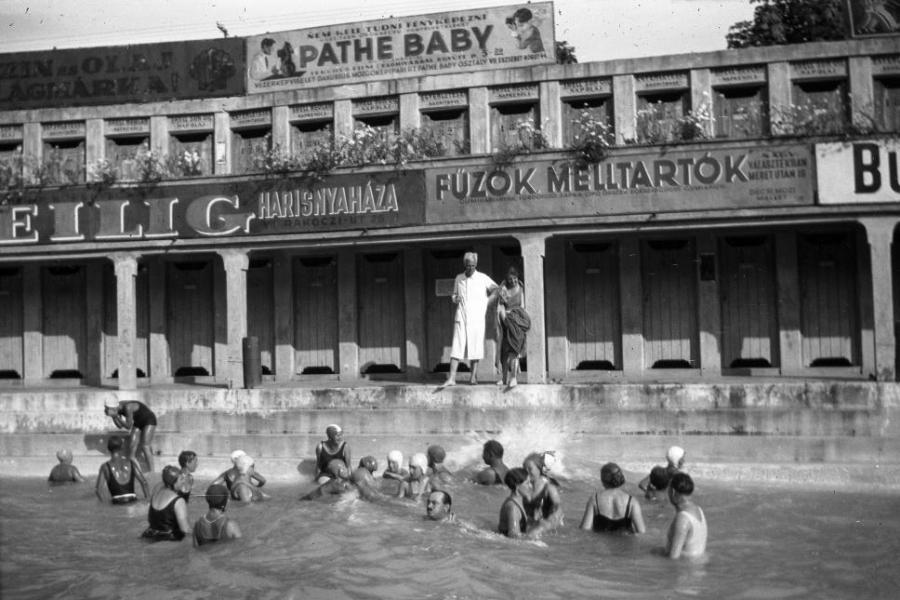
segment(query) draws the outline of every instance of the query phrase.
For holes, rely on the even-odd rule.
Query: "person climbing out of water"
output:
[[[526,497],[531,494],[528,474],[524,468],[517,467],[508,470],[504,478],[504,482],[511,491],[501,507],[498,529],[500,533],[508,537],[515,538],[523,537],[527,532],[528,514],[525,505]]]
[[[108,400],[105,405],[104,411],[106,415],[112,418],[115,425],[120,429],[127,429],[130,433],[129,457],[136,460],[139,450],[143,456],[149,473],[154,471],[152,456],[154,452],[151,445],[157,424],[156,414],[144,404],[137,401],[124,401]]]
[[[433,484],[442,483],[448,483],[452,481],[452,473],[444,464],[446,453],[443,447],[439,445],[432,445],[427,448],[428,468],[428,474],[432,480]]]
[[[234,480],[230,489],[231,497],[235,500],[246,502],[259,501],[268,499],[270,496],[260,489],[261,486],[254,485],[253,481],[253,477],[255,470],[254,460],[248,454],[244,454],[237,457],[235,461],[235,466],[238,472],[238,476]]]
[[[607,463],[601,469],[601,482],[604,489],[595,493],[593,497],[587,502],[581,524],[581,530],[601,532],[629,531],[633,533],[644,533],[646,529],[643,518],[640,504],[637,499],[621,489],[625,481],[625,477],[619,466],[614,463]]]
[[[326,468],[327,477],[323,477],[323,482],[310,492],[300,498],[300,500],[311,500],[330,495],[338,495],[351,491],[354,487],[350,480],[350,472],[342,459],[332,459],[328,464]]]
[[[671,477],[683,469],[685,461],[685,450],[679,446],[671,446],[668,450],[666,456],[667,463],[666,466],[656,466],[651,470],[650,474],[639,482],[638,487],[645,492],[645,498],[652,500],[656,500],[656,493],[665,491],[668,487]]]
[[[532,453],[527,456],[523,462],[523,466],[528,474],[531,485],[531,490],[525,502],[525,506],[529,520],[528,538],[537,538],[543,533],[551,530],[562,525],[563,519],[558,483],[550,476],[547,464],[554,457],[549,453]]]
[[[501,484],[505,482],[505,477],[509,469],[503,462],[504,449],[501,443],[495,440],[490,440],[484,443],[482,459],[488,467],[479,472],[475,477],[475,482],[484,485],[490,485]]]
[[[235,482],[241,475],[237,465],[238,458],[247,454],[242,450],[234,450],[231,455],[233,466],[220,474],[212,483],[215,484],[222,484],[226,486],[230,492]],[[250,476],[250,482],[254,485],[260,488],[264,486],[266,482],[266,478],[257,471],[254,463]]]
[[[316,459],[316,479],[319,484],[325,483],[330,477],[328,473],[328,466],[331,461],[335,459],[342,460],[348,472],[352,469],[351,462],[351,452],[349,444],[343,440],[343,433],[341,427],[336,424],[331,424],[326,427],[326,439],[319,442],[316,447],[315,451]]]
[[[430,479],[426,473],[428,466],[427,456],[423,453],[416,453],[411,458],[409,464],[409,476],[407,480],[401,483],[401,488],[398,496],[412,499],[418,503],[422,496],[430,493],[432,489]]]
[[[148,485],[138,463],[132,458],[123,455],[124,441],[121,436],[116,435],[109,438],[107,448],[111,455],[109,460],[101,465],[95,484],[95,493],[101,501],[105,500],[102,490],[107,489],[112,504],[127,504],[138,500],[134,490],[134,483],[136,479],[140,485],[145,498],[150,497]]]
[[[53,467],[48,477],[48,482],[53,484],[76,483],[84,482],[85,478],[81,474],[79,470],[72,464],[73,460],[73,456],[71,451],[67,449],[60,449],[56,454],[59,463]]]
[[[387,456],[387,465],[382,475],[382,480],[379,487],[382,493],[393,496],[400,496],[402,489],[402,483],[408,480],[410,474],[407,470],[402,468],[403,462],[403,454],[398,450],[391,450]]]
[[[455,521],[455,515],[452,511],[452,499],[449,493],[443,490],[435,490],[430,493],[427,499],[426,508],[426,515],[427,519],[435,521]]]
[[[163,487],[151,496],[148,512],[148,527],[142,534],[143,538],[149,541],[181,541],[191,530],[187,512],[187,502],[179,492],[184,482],[184,476],[181,470],[173,465],[167,465],[162,471]]]
[[[242,534],[238,524],[226,516],[225,512],[229,497],[229,492],[226,486],[219,484],[212,484],[207,488],[205,496],[209,509],[207,513],[196,521],[193,528],[193,545],[197,547],[221,541],[241,538]]]
[[[702,509],[690,499],[695,487],[692,479],[687,473],[677,473],[672,476],[667,492],[670,503],[676,508],[676,514],[669,527],[667,535],[666,554],[673,559],[677,559],[683,556],[692,558],[703,555],[706,549],[708,530],[705,516]]]

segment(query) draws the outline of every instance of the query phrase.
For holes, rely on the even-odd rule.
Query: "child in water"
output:
[[[431,491],[432,487],[429,478],[426,474],[428,463],[425,453],[416,453],[411,457],[409,465],[409,476],[407,480],[401,483],[399,497],[406,497],[418,501],[423,495],[427,496]]]
[[[382,475],[382,480],[380,486],[381,492],[392,496],[402,496],[402,486],[403,482],[407,481],[409,477],[409,472],[402,468],[403,458],[403,454],[397,450],[393,450],[387,454],[387,466]]]
[[[54,484],[75,483],[85,482],[85,478],[80,473],[78,469],[72,464],[73,460],[73,456],[70,450],[66,449],[61,449],[56,454],[59,464],[53,467],[47,481]]]

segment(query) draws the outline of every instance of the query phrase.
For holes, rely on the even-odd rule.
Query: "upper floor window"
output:
[[[875,79],[874,88],[875,125],[878,130],[884,132],[900,132],[900,76],[894,76]]]
[[[214,174],[214,118],[212,114],[199,114],[168,117],[169,133],[168,156],[167,161],[170,175],[174,177],[190,177]]]
[[[682,139],[681,130],[681,125],[687,111],[688,100],[686,92],[677,91],[661,93],[645,94],[637,96],[636,138],[638,143],[653,144],[677,141]]]
[[[563,145],[568,147],[574,144],[577,136],[583,128],[580,124],[588,120],[607,124],[610,138],[614,136],[613,118],[613,103],[610,96],[600,97],[564,100],[562,104],[562,119]]]
[[[715,138],[756,138],[764,136],[767,130],[767,103],[764,97],[765,88],[761,86],[727,87],[715,89],[713,95],[713,105]]]
[[[541,133],[538,85],[518,85],[497,87],[490,90],[491,148],[493,152],[503,152],[511,149],[529,151],[544,148],[546,144]]]
[[[41,160],[34,173],[35,178],[40,183],[50,185],[65,185],[85,183],[85,164],[86,156],[85,127],[84,122],[45,123],[42,128],[43,139]]]
[[[426,156],[453,156],[471,154],[469,125],[468,94],[464,89],[438,92],[423,93],[419,96],[421,115],[421,136],[419,154]]]
[[[237,174],[245,174],[263,171],[267,169],[266,161],[272,151],[278,150],[272,147],[271,134],[271,110],[266,109],[231,114],[232,132],[231,148],[232,158],[232,173]]]

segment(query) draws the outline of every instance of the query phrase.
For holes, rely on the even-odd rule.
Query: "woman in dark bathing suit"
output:
[[[516,538],[523,537],[526,533],[528,519],[525,506],[526,492],[529,485],[527,472],[522,468],[518,467],[509,470],[505,476],[504,481],[511,491],[510,495],[506,499],[501,508],[498,529],[500,533],[508,537]]]
[[[608,463],[601,468],[601,481],[604,487],[603,491],[598,491],[587,503],[581,525],[581,529],[590,531],[605,532],[625,531],[635,533],[644,533],[646,529],[642,515],[640,503],[632,496],[620,488],[625,482],[625,478],[620,468],[614,463]]]
[[[157,424],[156,415],[143,403],[136,401],[124,401],[118,402],[111,400],[105,406],[105,414],[113,419],[116,426],[121,429],[126,429],[130,431],[130,458],[137,460],[137,454],[140,449],[146,462],[148,472],[153,472],[153,450],[151,445]]]
[[[123,455],[124,439],[119,436],[111,436],[106,444],[111,455],[110,460],[102,464],[99,470],[94,492],[101,501],[105,500],[103,490],[105,486],[112,504],[127,504],[138,500],[134,487],[135,480],[139,483],[145,498],[149,497],[148,484],[137,462],[130,458]]]
[[[184,483],[184,475],[178,467],[170,465],[164,468],[162,472],[163,487],[158,490],[151,498],[148,513],[148,521],[149,527],[143,532],[142,537],[151,541],[179,541],[192,531],[188,520],[186,502],[182,495],[178,493]]]

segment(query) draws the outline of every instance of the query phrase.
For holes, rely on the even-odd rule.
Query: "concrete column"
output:
[[[549,234],[541,233],[515,235],[522,247],[525,306],[531,320],[531,327],[526,338],[527,360],[527,384],[547,383],[547,349],[545,323],[544,270],[544,258],[546,254],[546,244]]]
[[[162,157],[168,155],[169,149],[168,116],[150,116],[150,146],[151,150],[157,152]]]
[[[866,217],[859,220],[865,228],[868,239],[871,261],[872,283],[872,295],[874,307],[875,374],[878,381],[894,381],[896,377],[896,350],[892,269],[892,246],[894,233],[898,220],[893,217]]]
[[[871,56],[855,56],[849,58],[848,70],[849,82],[849,93],[851,122],[864,131],[871,129],[875,122],[874,88]]]
[[[348,99],[343,99],[334,101],[334,129],[335,141],[338,142],[342,136],[348,136],[352,135],[354,128],[354,123],[352,111],[352,101]]]
[[[86,166],[86,181],[93,181],[91,174],[91,167],[106,156],[106,146],[104,132],[104,119],[86,119],[86,152],[85,156]]]
[[[770,130],[773,135],[791,133],[786,129],[790,127],[789,119],[784,119],[785,127],[776,127],[773,123],[792,103],[792,89],[790,75],[790,65],[786,62],[776,62],[767,64],[769,113]]]
[[[639,239],[628,237],[620,242],[619,262],[620,284],[620,297],[622,336],[622,367],[625,378],[642,377],[644,367],[643,342],[643,293],[642,289],[640,243]]]
[[[275,346],[275,378],[277,382],[283,382],[290,381],[294,374],[294,317],[293,274],[291,257],[283,253],[279,253],[274,258],[273,266],[274,288],[274,300],[275,320],[274,324]]]
[[[339,380],[354,380],[360,378],[358,332],[358,309],[356,267],[356,256],[352,249],[341,249],[338,254],[338,322],[339,346],[338,350]]]
[[[167,295],[167,262],[157,258],[148,264],[149,302],[149,376],[151,384],[165,383],[171,380],[171,363],[167,335],[168,322],[166,313]]]
[[[23,138],[22,142],[23,156],[26,160],[23,168],[24,172],[24,177],[26,181],[33,182],[34,174],[34,169],[42,160],[43,149],[41,124],[36,122],[32,122],[23,124]]]
[[[539,83],[540,97],[540,129],[551,148],[562,148],[563,144],[562,133],[563,129],[562,122],[562,108],[560,98],[560,85],[558,81],[543,81]]]
[[[24,385],[39,383],[44,378],[43,367],[42,293],[41,276],[41,266],[33,263],[26,263],[23,269],[23,375]]]
[[[136,278],[137,274],[137,256],[129,254],[116,254],[111,257],[115,268],[116,284],[117,346],[118,368],[118,390],[133,390],[137,388],[135,353],[137,338]]]
[[[551,381],[558,380],[564,380],[568,375],[570,367],[568,362],[567,313],[568,300],[566,282],[566,241],[559,238],[550,238],[547,242],[547,252],[545,260],[545,277],[547,289],[545,296],[547,300],[546,313],[546,327],[548,370],[548,376]]]
[[[231,173],[231,142],[230,115],[226,112],[217,112],[214,116],[214,174],[219,175],[226,175]]]
[[[855,231],[854,240],[857,280],[857,288],[862,291],[858,294],[859,330],[859,342],[860,350],[859,361],[863,375],[875,379],[876,373],[875,338],[874,334],[875,330],[874,304],[873,299],[866,291],[873,287],[871,263],[867,235],[864,227],[860,227]]]
[[[404,252],[403,260],[404,268],[404,287],[406,343],[405,352],[405,367],[408,379],[422,379],[426,371],[423,361],[426,357],[425,306],[426,302],[425,295],[423,253],[421,248],[407,248]]]
[[[489,96],[487,87],[474,87],[468,89],[469,109],[470,144],[472,154],[487,154],[491,152],[491,140]]]
[[[272,140],[273,148],[277,145],[285,152],[291,152],[291,144],[289,114],[289,106],[276,106],[272,107]]]
[[[636,136],[636,100],[634,78],[632,74],[613,76],[613,107],[616,144],[622,145],[625,140],[633,140]]]
[[[796,375],[801,373],[804,367],[803,362],[800,326],[800,297],[796,231],[787,231],[776,233],[776,278],[778,294],[777,303],[779,330],[779,348],[781,373],[785,375]]]
[[[83,375],[85,384],[99,386],[103,377],[101,356],[102,346],[103,311],[96,308],[103,306],[103,263],[96,261],[92,261],[85,264],[85,299],[87,308],[85,318],[85,366]]]
[[[419,108],[419,93],[407,93],[400,95],[400,127],[401,131],[414,130],[418,130],[421,125],[421,114]]]
[[[711,116],[713,112],[712,101],[712,95],[711,74],[710,69],[695,69],[690,71],[691,111],[696,114],[699,109],[704,108]],[[713,138],[715,134],[714,127],[714,122],[710,119],[704,123],[704,132],[709,138]]]
[[[231,383],[235,387],[244,387],[242,351],[242,341],[247,335],[247,272],[249,265],[249,257],[245,251],[234,249],[220,250],[218,254],[222,257],[225,273],[226,324],[225,367],[224,380]]]
[[[705,377],[721,375],[722,360],[721,355],[721,312],[718,275],[716,267],[717,255],[716,236],[705,232],[697,237],[698,264],[702,276],[704,261],[713,261],[713,279],[704,281],[698,275],[698,306],[699,346],[701,375]]]

